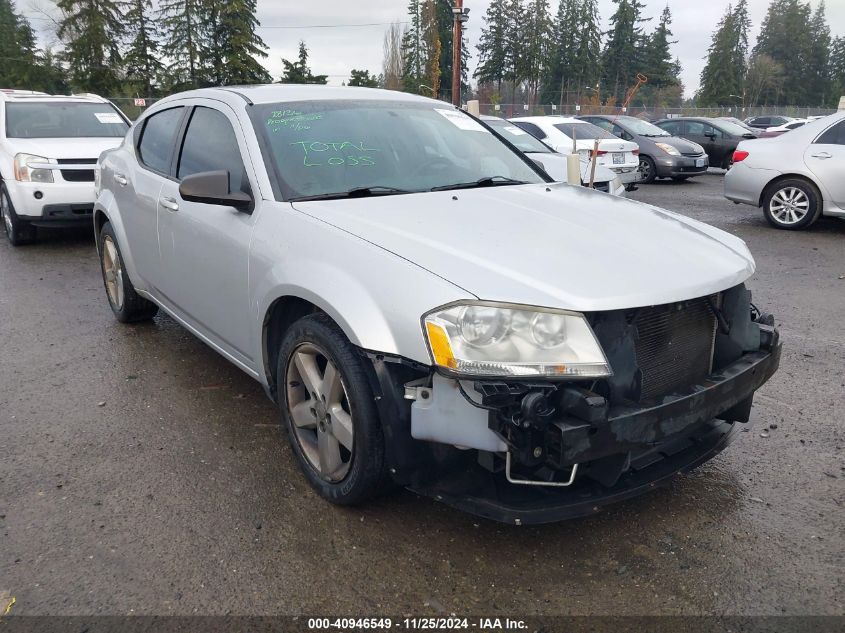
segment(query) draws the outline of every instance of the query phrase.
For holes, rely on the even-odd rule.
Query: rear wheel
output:
[[[800,230],[808,227],[817,220],[821,212],[821,198],[816,188],[803,180],[792,179],[779,182],[767,190],[763,203],[764,214],[768,222],[776,228],[787,230]]]
[[[277,371],[280,408],[290,441],[302,470],[312,487],[323,497],[335,504],[352,505],[366,501],[382,489],[385,478],[384,457],[384,440],[374,398],[365,371],[362,359],[339,328],[325,314],[312,314],[294,323],[286,333],[281,344]]]
[[[6,236],[10,243],[14,246],[18,246],[30,243],[34,241],[36,236],[36,228],[26,222],[21,221],[15,212],[6,188],[5,184],[0,184],[0,214]]]
[[[639,164],[640,182],[645,184],[652,183],[656,177],[656,166],[654,162],[650,157],[641,155],[639,159]]]
[[[101,263],[101,270],[109,304],[117,320],[124,323],[142,321],[151,319],[158,313],[158,306],[137,294],[126,272],[116,237],[110,223],[106,222],[102,227],[99,238],[99,251]]]

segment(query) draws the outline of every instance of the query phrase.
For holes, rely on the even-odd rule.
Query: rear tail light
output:
[[[603,156],[607,154],[608,152],[605,150],[597,150],[596,153],[597,156]]]
[[[640,150],[639,148],[632,150],[633,155],[638,156],[640,154]]]
[[[736,150],[733,154],[733,163],[741,162],[749,156],[749,151],[744,151]]]

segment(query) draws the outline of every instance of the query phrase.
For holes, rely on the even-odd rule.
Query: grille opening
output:
[[[649,307],[637,311],[632,322],[637,332],[635,347],[637,363],[641,373],[640,400],[648,400],[666,395],[682,387],[699,383],[711,372],[712,367],[717,321],[708,301],[716,298],[705,297],[680,303]]]
[[[61,170],[62,178],[67,182],[95,182],[95,170]],[[82,158],[78,159],[58,159],[57,162],[59,165],[66,164],[73,164],[77,165],[84,164],[90,164],[95,165],[98,159],[94,158]]]

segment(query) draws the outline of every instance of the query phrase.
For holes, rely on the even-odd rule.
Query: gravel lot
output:
[[[752,424],[724,454],[671,486],[582,520],[527,529],[489,523],[403,491],[361,509],[337,509],[316,498],[300,475],[273,407],[258,385],[165,316],[150,324],[127,327],[114,322],[105,300],[92,238],[87,232],[47,234],[37,245],[13,250],[4,239],[0,245],[0,589],[16,597],[14,614],[317,614],[382,615],[447,613],[521,616],[555,614],[844,614],[845,472],[843,425],[845,414],[845,221],[822,220],[808,233],[771,230],[760,211],[723,200],[721,174],[713,173],[686,183],[662,182],[642,187],[630,196],[714,224],[745,239],[758,260],[758,272],[749,283],[758,305],[775,314],[786,345],[780,371],[756,398]]]

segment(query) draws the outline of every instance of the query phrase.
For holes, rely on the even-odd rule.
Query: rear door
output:
[[[134,280],[136,284],[155,289],[160,281],[160,263],[157,227],[157,211],[159,195],[164,183],[168,181],[171,161],[177,135],[186,109],[182,105],[157,112],[147,117],[138,129],[133,140],[134,146],[134,157],[121,151],[115,159],[112,174],[114,195],[125,230],[129,251],[140,279]]]
[[[826,189],[834,205],[845,210],[845,120],[841,120],[824,132],[811,143],[806,150],[804,156],[805,163]]]
[[[164,277],[161,286],[163,297],[183,319],[241,363],[253,369],[257,366],[250,357],[251,318],[249,308],[249,250],[255,218],[252,214],[238,211],[231,207],[184,201],[179,194],[179,184],[186,176],[209,171],[224,170],[229,172],[230,191],[243,191],[255,197],[259,187],[249,161],[243,131],[234,112],[222,102],[194,106],[191,110],[175,163],[175,179],[164,184],[159,196],[159,237]]]

